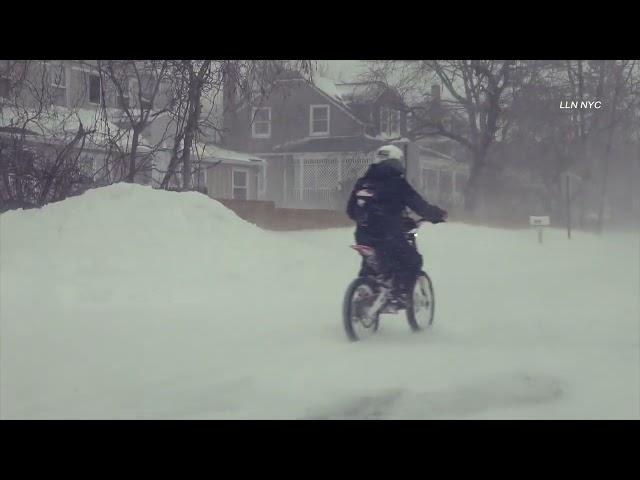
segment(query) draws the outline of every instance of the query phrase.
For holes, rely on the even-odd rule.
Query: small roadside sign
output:
[[[550,225],[550,216],[529,216],[530,226],[537,227],[538,233],[538,241],[541,245],[543,242],[543,228]]]
[[[533,226],[549,226],[550,224],[550,217],[548,216],[530,216],[530,225]]]

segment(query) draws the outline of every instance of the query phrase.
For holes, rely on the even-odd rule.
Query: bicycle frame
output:
[[[358,252],[362,257],[366,266],[370,268],[380,288],[380,292],[376,296],[374,303],[367,309],[366,314],[370,318],[376,315],[385,308],[391,296],[391,286],[381,278],[377,265],[375,248],[365,245],[351,245],[350,247]],[[417,232],[423,220],[416,222],[414,227],[405,232],[405,238],[413,247],[417,249],[416,240]]]

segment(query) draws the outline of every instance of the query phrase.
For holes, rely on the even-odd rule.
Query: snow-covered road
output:
[[[0,217],[0,418],[239,418],[244,419],[429,418],[640,418],[640,241],[637,234],[608,234],[601,237],[577,232],[570,242],[561,230],[548,229],[542,247],[532,231],[509,231],[451,223],[423,228],[418,239],[426,267],[434,281],[437,301],[435,325],[430,331],[412,334],[403,315],[384,315],[379,333],[365,342],[348,343],[341,326],[340,311],[343,292],[357,270],[359,256],[347,247],[352,243],[352,229],[277,233],[260,230],[202,195],[169,193],[131,185],[114,185],[35,211],[8,212]]]

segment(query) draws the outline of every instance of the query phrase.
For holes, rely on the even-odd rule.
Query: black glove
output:
[[[406,217],[403,220],[403,227],[404,231],[410,231],[416,228],[417,228],[418,224],[412,218]]]
[[[435,218],[435,219],[431,221],[432,224],[443,223],[445,222],[448,216],[448,212],[446,210],[440,209],[439,210],[439,216]]]

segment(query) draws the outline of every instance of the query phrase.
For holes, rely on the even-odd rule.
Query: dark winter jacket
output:
[[[347,213],[351,219],[357,222],[358,230],[369,237],[381,239],[397,236],[403,232],[404,214],[406,206],[428,221],[435,222],[442,221],[445,211],[425,201],[404,178],[400,172],[383,164],[375,164],[370,166],[365,175],[357,181],[350,196],[347,207]]]

